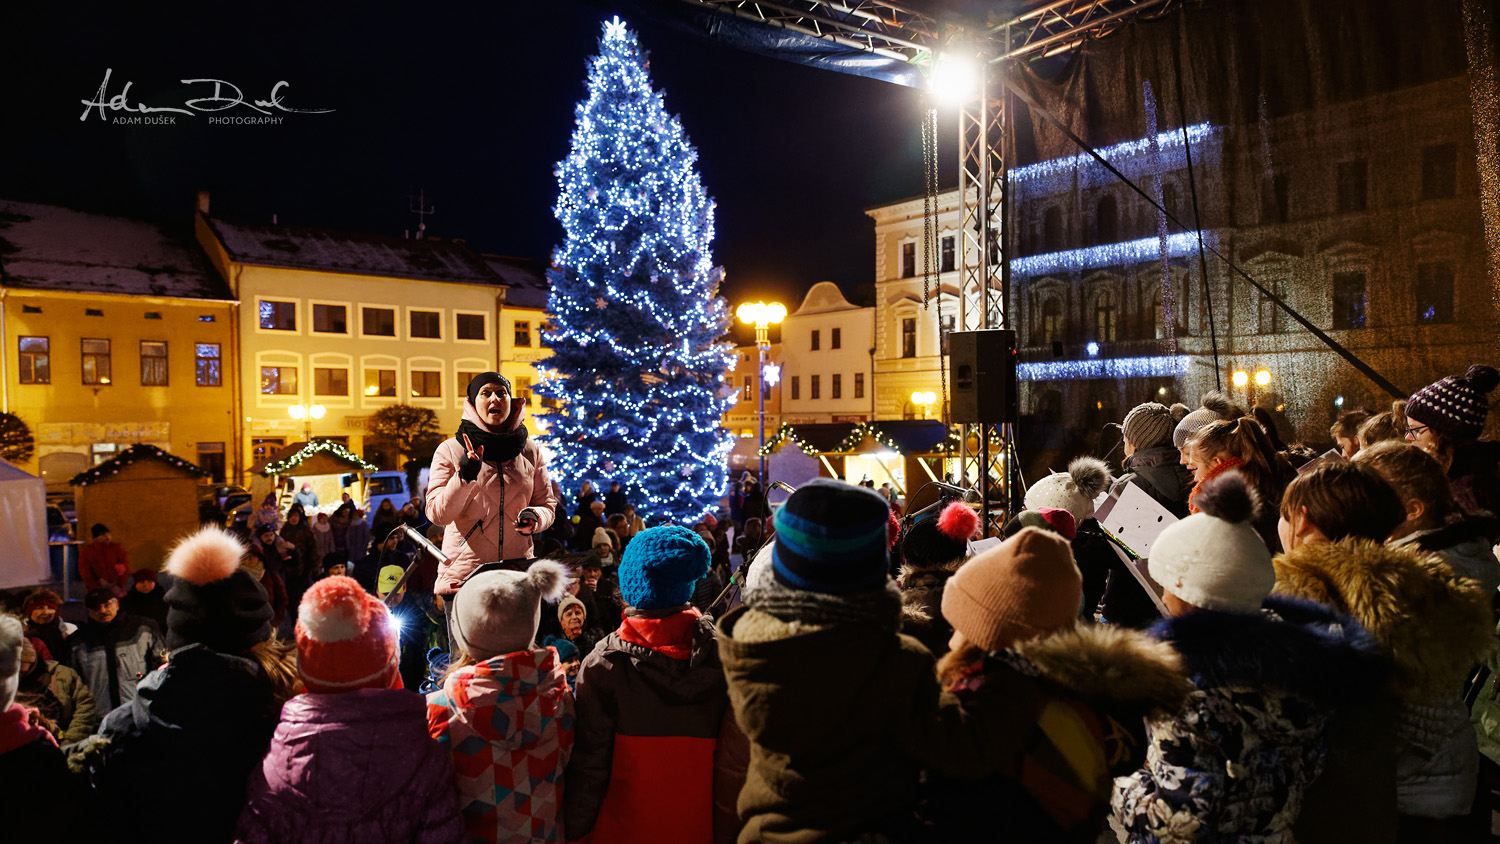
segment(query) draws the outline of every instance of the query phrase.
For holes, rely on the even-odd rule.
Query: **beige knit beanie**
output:
[[[977,555],[959,568],[945,586],[941,607],[944,618],[971,643],[990,651],[1001,650],[1018,641],[1035,638],[1076,624],[1082,601],[1081,574],[1073,559],[1069,543],[1056,534],[1029,526],[991,550]]]

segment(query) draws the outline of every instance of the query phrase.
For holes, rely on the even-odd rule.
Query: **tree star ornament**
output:
[[[607,305],[607,301],[602,297],[600,297],[595,300],[595,307],[600,310],[606,309]]]

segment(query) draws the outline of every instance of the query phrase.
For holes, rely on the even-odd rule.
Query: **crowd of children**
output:
[[[1196,410],[1145,403],[1124,418],[1124,471],[1087,457],[1032,485],[999,544],[974,545],[982,531],[973,507],[954,501],[892,533],[892,499],[868,487],[823,478],[803,484],[773,513],[718,521],[615,532],[599,525],[588,553],[560,559],[472,560],[421,585],[386,513],[363,579],[336,570],[286,591],[267,579],[296,554],[299,540],[269,528],[248,540],[213,525],[181,540],[156,574],[124,583],[111,563],[88,596],[89,622],[76,630],[59,619],[57,595],[37,589],[0,629],[0,825],[18,841],[232,842],[734,842],[891,844],[1009,839],[1033,842],[1461,842],[1486,840],[1500,772],[1500,687],[1496,649],[1498,447],[1480,438],[1500,372],[1479,366],[1429,386],[1384,415],[1339,418],[1330,432],[1337,447],[1322,456],[1278,436],[1274,420],[1212,395]],[[1133,486],[1180,518],[1156,536],[1143,566],[1109,535],[1096,504]],[[452,456],[459,484],[479,479],[464,447]],[[542,473],[526,501],[557,497]]]

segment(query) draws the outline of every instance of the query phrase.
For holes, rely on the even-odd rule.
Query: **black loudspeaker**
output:
[[[1002,329],[949,332],[950,420],[955,423],[1001,424],[1014,419],[1017,399],[1017,356],[1015,331]]]

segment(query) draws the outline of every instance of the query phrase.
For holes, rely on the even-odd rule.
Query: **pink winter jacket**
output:
[[[454,784],[451,754],[431,738],[426,725],[424,697],[405,690],[369,689],[333,694],[301,694],[286,703],[266,757],[251,775],[235,839],[238,844],[297,842],[301,844],[451,844],[464,838],[462,817]]]
[[[434,592],[451,595],[478,566],[503,559],[524,558],[532,556],[532,537],[517,533],[513,526],[522,508],[533,507],[538,517],[536,530],[538,534],[552,525],[556,500],[539,446],[530,439],[516,457],[504,465],[504,508],[500,513],[501,481],[499,471],[492,463],[484,462],[475,481],[466,483],[458,475],[458,465],[466,453],[462,443],[456,436],[441,443],[433,456],[426,495],[426,514],[435,525],[446,525],[441,549],[450,560],[440,565]],[[463,418],[487,430],[470,404],[464,403]],[[503,549],[499,541],[503,531]]]

